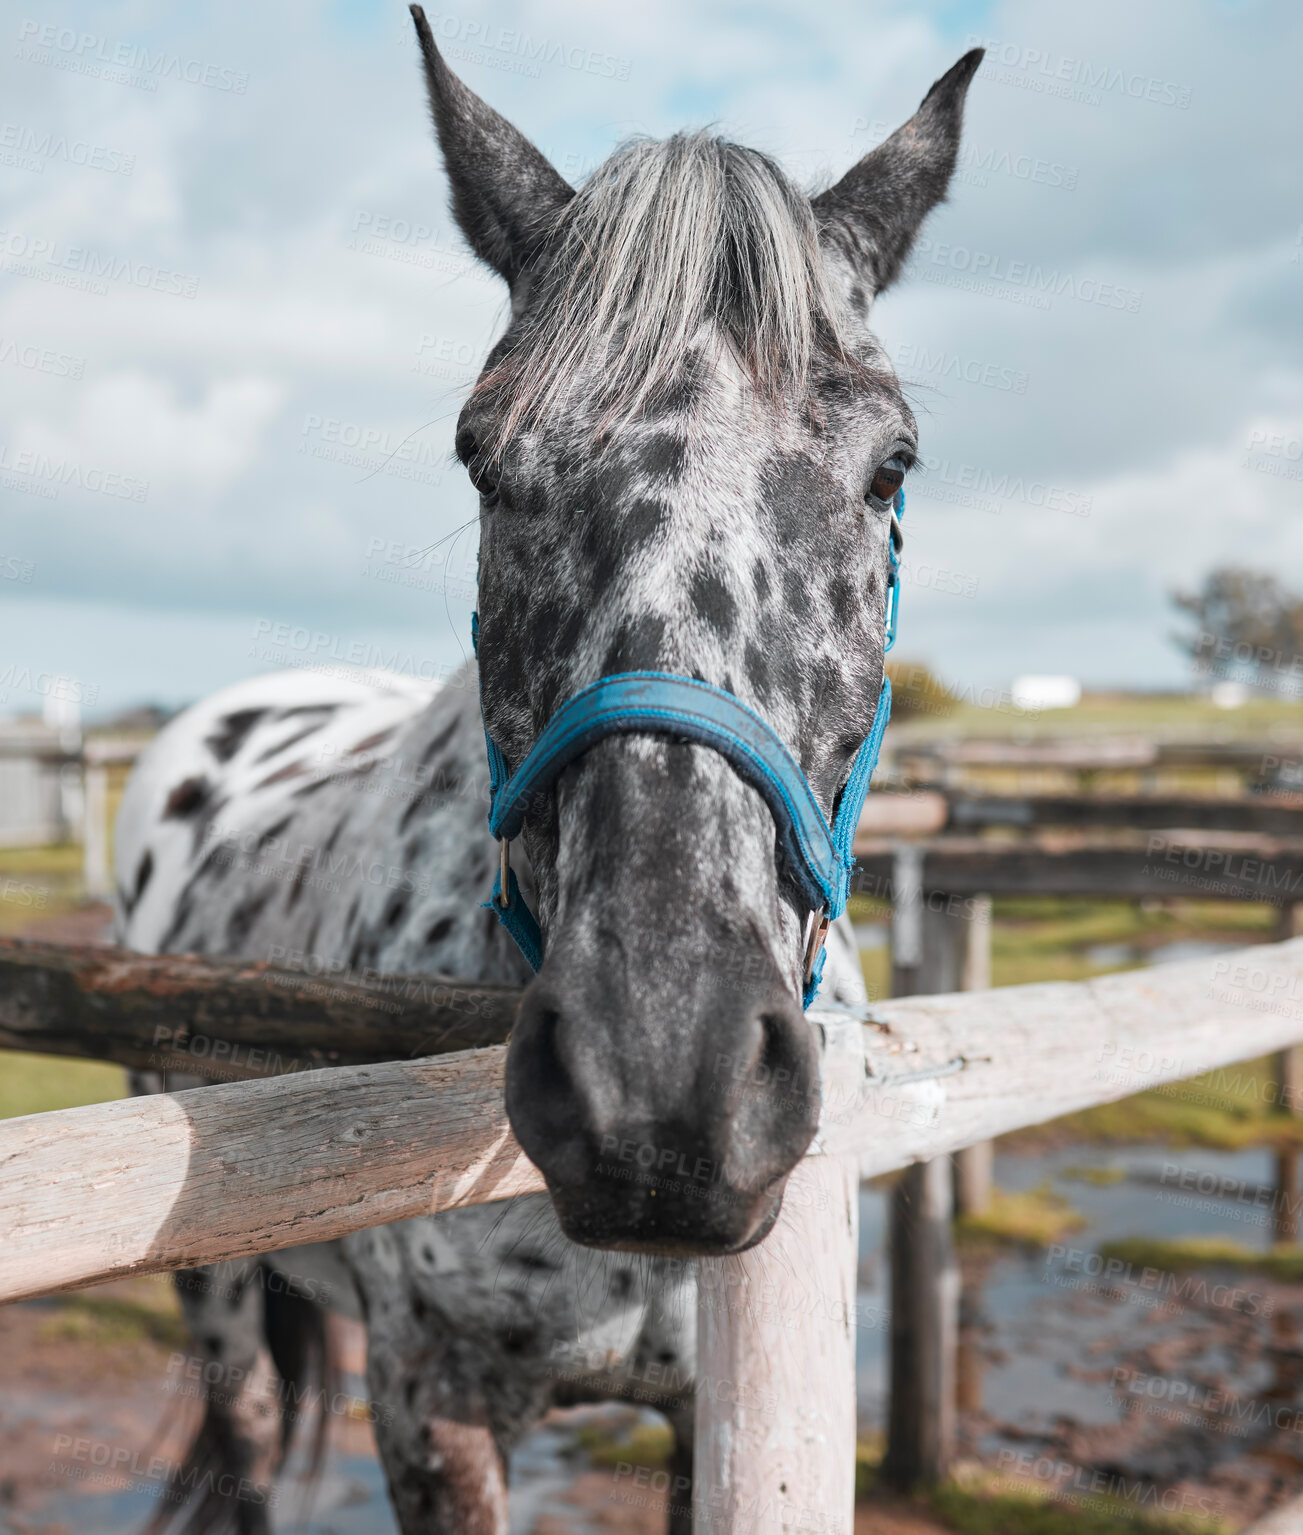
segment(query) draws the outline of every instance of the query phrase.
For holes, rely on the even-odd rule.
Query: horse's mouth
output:
[[[741,1253],[765,1240],[781,1213],[784,1181],[755,1195],[730,1195],[715,1199],[712,1207],[651,1189],[639,1191],[646,1197],[633,1198],[627,1184],[617,1184],[608,1189],[601,1184],[572,1189],[548,1187],[563,1234],[576,1243],[597,1249],[675,1258],[720,1257]]]

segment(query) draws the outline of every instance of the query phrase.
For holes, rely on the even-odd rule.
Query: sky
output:
[[[910,265],[874,311],[920,421],[923,465],[909,481],[909,537],[898,650],[974,697],[1023,673],[1069,672],[1090,686],[1177,687],[1187,678],[1167,594],[1224,562],[1250,563],[1303,587],[1303,96],[1297,84],[1303,9],[1284,0],[954,2],[648,0],[634,7],[567,0],[458,0],[426,6],[450,63],[576,181],[627,135],[706,125],[774,154],[804,186],[823,187],[913,112],[931,82],[972,45],[989,49],[969,96],[964,150],[948,202],[931,215]],[[371,0],[104,4],[19,0],[0,26],[0,714],[39,710],[54,676],[74,679],[89,718],[147,701],[176,706],[250,674],[291,666],[361,662],[437,678],[462,659],[473,601],[476,496],[449,456],[458,406],[506,316],[502,283],[476,266],[451,221],[405,5]]]

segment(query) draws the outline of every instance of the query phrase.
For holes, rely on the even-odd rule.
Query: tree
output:
[[[1223,566],[1213,569],[1195,592],[1173,591],[1170,596],[1175,608],[1195,621],[1194,631],[1172,634],[1173,642],[1192,659],[1196,676],[1237,680],[1273,691],[1297,692],[1303,685],[1303,599],[1284,588],[1274,575],[1242,567]]]

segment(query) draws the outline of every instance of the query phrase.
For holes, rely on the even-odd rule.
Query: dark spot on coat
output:
[[[696,613],[722,636],[727,637],[732,631],[736,618],[736,603],[723,581],[715,572],[699,569],[693,575],[690,585],[690,594]]]
[[[205,743],[219,762],[228,762],[235,756],[257,723],[267,712],[265,708],[252,708],[233,712],[222,717],[214,733],[206,738]]]
[[[630,671],[657,669],[660,663],[665,629],[665,619],[657,615],[645,614],[636,618],[622,621],[604,656],[603,671],[607,675]]]
[[[296,904],[302,893],[308,867],[306,862],[299,862],[291,881],[289,891],[285,905],[287,911],[292,909]]]
[[[760,602],[764,602],[770,594],[771,586],[769,574],[763,559],[757,558],[753,566],[752,577],[753,587],[756,597]]]
[[[256,845],[256,851],[263,851],[290,825],[293,819],[293,815],[287,815],[265,830],[259,835]]]
[[[453,929],[456,920],[451,916],[444,916],[435,921],[425,933],[425,944],[434,945],[441,943]]]
[[[329,715],[335,712],[340,706],[335,703],[322,703],[292,706],[280,711],[277,718],[282,720],[304,715],[313,714]]]
[[[139,901],[153,873],[154,865],[151,851],[146,849],[137,866],[134,888],[129,895],[124,893],[123,904],[126,913],[129,917]]]
[[[259,765],[278,755],[320,729],[324,721],[318,721],[308,725],[269,747],[254,758],[254,765]]]
[[[455,718],[442,729],[433,739],[422,754],[421,764],[426,767],[447,745],[451,739],[457,727],[457,719]]]
[[[768,698],[770,687],[770,671],[768,658],[760,646],[753,641],[747,641],[744,656],[746,675],[753,691],[762,703]]]
[[[259,916],[274,893],[273,888],[255,891],[233,909],[226,924],[226,942],[232,949],[237,948],[248,938]]]
[[[671,432],[656,432],[645,440],[640,449],[642,468],[647,475],[659,477],[663,481],[672,483],[682,476],[686,464],[687,448],[683,439]]]
[[[387,929],[393,929],[400,923],[408,908],[409,898],[405,892],[400,892],[391,897],[383,916],[383,926]]]
[[[255,789],[261,789],[306,774],[308,769],[305,763],[300,760],[282,767],[255,785]]]
[[[668,510],[662,503],[651,499],[639,499],[630,506],[624,516],[622,529],[626,548],[631,551],[651,541],[666,528],[669,520]]]
[[[165,803],[163,813],[164,818],[186,818],[203,808],[212,787],[204,776],[192,776],[183,780],[172,789]]]
[[[379,746],[394,734],[396,726],[391,726],[366,737],[351,747],[346,755],[358,755]]]

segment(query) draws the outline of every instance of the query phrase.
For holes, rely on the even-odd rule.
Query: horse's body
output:
[[[508,764],[519,764],[559,707],[592,682],[632,672],[689,679],[732,696],[775,731],[822,814],[830,817],[879,711],[892,502],[917,452],[913,419],[867,319],[872,297],[893,279],[953,170],[972,53],[932,88],[915,118],[820,197],[808,199],[765,157],[703,134],[624,146],[576,194],[525,139],[451,75],[414,9],[456,216],[476,253],[510,284],[512,317],[461,417],[456,448],[481,494],[479,659],[441,690],[384,675],[279,674],[229,689],[172,722],[141,761],[125,796],[116,843],[120,937],[134,948],[271,959],[312,972],[423,971],[528,983],[506,1061],[507,1112],[549,1195],[385,1226],[329,1245],[183,1276],[181,1292],[198,1348],[220,1371],[197,1452],[210,1467],[265,1485],[283,1452],[277,1382],[298,1382],[325,1358],[318,1298],[364,1316],[377,1437],[403,1535],[500,1535],[506,1528],[506,1453],[550,1405],[611,1396],[660,1406],[676,1427],[678,1474],[690,1468],[695,1255],[733,1253],[762,1240],[778,1217],[787,1175],[809,1145],[819,1111],[814,1035],[800,1007],[817,922],[779,849],[770,805],[711,745],[642,730],[596,741],[531,805],[512,860],[547,942],[536,978],[488,909],[498,851],[488,829],[484,721]],[[192,1532],[267,1529],[261,1502],[198,1496],[180,1517]],[[613,1137],[708,1174],[709,1187],[622,1176],[608,1154]],[[823,996],[853,1002],[864,993],[847,923],[831,933]],[[670,1528],[692,1528],[681,1491]],[[191,1084],[140,1075],[142,1091]]]
[[[225,689],[170,723],[138,762],[120,813],[116,854],[120,941],[143,952],[195,952],[267,960],[317,976],[439,972],[475,980],[526,980],[529,969],[483,902],[490,892],[497,851],[486,827],[487,781],[474,663],[441,689],[386,674],[280,673]],[[676,1428],[679,1473],[686,1478],[691,1449],[695,1308],[690,1262],[598,1252],[566,1240],[544,1195],[387,1225],[335,1243],[268,1255],[261,1270],[238,1262],[184,1275],[179,1290],[200,1355],[245,1389],[212,1391],[203,1450],[258,1485],[270,1482],[280,1453],[276,1328],[316,1339],[318,1300],[367,1321],[370,1411],[403,1531],[495,1531],[505,1516],[504,1454],[552,1405],[617,1398],[662,1409]],[[851,1001],[864,993],[845,925],[830,942],[828,993]],[[252,1501],[232,1511],[256,1530],[263,1510]],[[198,1084],[169,1072],[170,1089]]]

